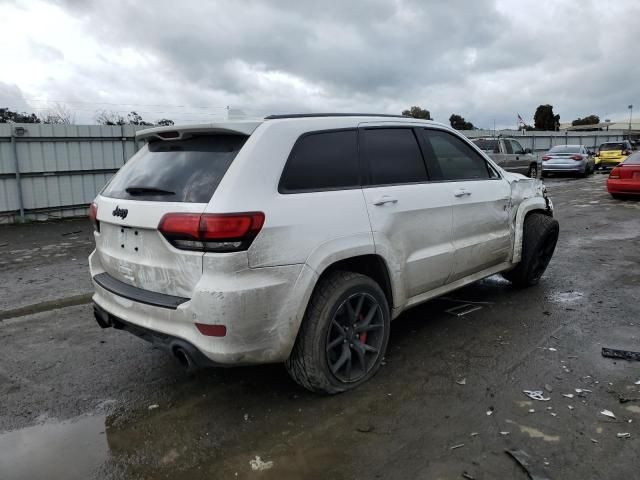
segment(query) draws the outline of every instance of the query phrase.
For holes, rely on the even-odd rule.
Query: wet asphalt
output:
[[[640,200],[611,200],[604,188],[605,176],[545,179],[562,229],[556,253],[539,286],[517,291],[497,275],[409,311],[394,322],[384,366],[375,378],[355,391],[331,397],[315,396],[294,385],[281,365],[206,370],[186,375],[172,358],[129,334],[96,326],[90,305],[82,303],[90,288],[86,258],[91,248],[90,226],[85,220],[0,228],[0,319],[0,403],[0,479],[173,478],[208,479],[371,479],[496,479],[527,479],[527,474],[504,450],[522,450],[529,455],[533,471],[550,479],[636,478],[640,457],[640,383],[640,363],[601,357],[601,347],[640,350]],[[459,317],[445,311],[462,303],[483,307]],[[542,390],[546,401],[529,399],[522,390]],[[67,307],[60,298],[79,297]],[[601,413],[609,409],[615,419]]]

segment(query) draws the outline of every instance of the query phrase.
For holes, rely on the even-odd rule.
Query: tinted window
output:
[[[240,135],[217,135],[215,136],[199,136],[184,140],[170,141],[154,141],[147,144],[132,157],[118,172],[102,193],[105,197],[151,201],[208,203],[231,163],[248,137]]]
[[[368,161],[371,180],[371,184],[378,185],[422,182],[427,180],[426,169],[418,143],[412,130],[404,128],[394,129],[366,129],[362,131],[364,150]]]
[[[280,191],[284,192],[299,191],[313,191],[354,187],[359,185],[357,139],[357,130],[343,130],[341,131],[320,132],[305,135],[298,139],[287,162],[280,184]]]
[[[496,153],[500,153],[499,149],[498,140],[488,139],[478,139],[473,141],[480,149],[486,152]]]
[[[429,159],[429,163],[434,165],[442,180],[486,179],[490,177],[490,173],[485,160],[474,150],[460,139],[446,132],[435,130],[424,129],[421,132],[424,138],[426,154]],[[498,176],[494,172],[491,176],[492,179]]]
[[[504,140],[503,142],[505,146],[505,153],[510,154],[512,154],[513,153],[513,149],[510,141],[508,140]]]
[[[620,143],[607,143],[600,145],[600,150],[603,151],[609,151],[622,150],[626,148],[626,144],[622,142],[618,142]]]

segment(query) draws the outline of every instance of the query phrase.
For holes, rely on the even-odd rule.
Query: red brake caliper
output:
[[[367,336],[367,332],[363,332],[359,334],[358,335],[358,339],[359,339],[361,343],[366,344]],[[364,317],[363,316],[361,313],[358,320],[362,321]]]

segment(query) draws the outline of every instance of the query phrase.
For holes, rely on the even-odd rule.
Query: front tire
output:
[[[310,300],[292,352],[285,364],[290,376],[299,384],[310,391],[333,394],[352,389],[371,378],[378,370],[388,344],[390,324],[389,306],[384,293],[377,283],[365,275],[344,271],[337,271],[330,274],[319,282]]]
[[[541,213],[533,212],[526,217],[523,228],[523,240],[521,260],[515,268],[501,275],[510,282],[516,287],[523,288],[537,284],[548,265],[554,252],[559,234],[559,223],[551,217]]]

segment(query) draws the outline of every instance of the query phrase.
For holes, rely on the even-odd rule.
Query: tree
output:
[[[157,121],[156,121],[155,125],[160,126],[172,126],[174,125],[174,121],[172,120],[163,118]]]
[[[457,114],[452,114],[449,119],[452,128],[459,130],[471,130],[475,129],[474,125],[470,122],[468,122],[461,116]]]
[[[154,124],[147,122],[142,119],[141,115],[134,111],[131,111],[127,116],[129,126],[130,125],[151,126]]]
[[[28,113],[24,112],[20,113],[13,111],[6,107],[4,108],[0,108],[0,123],[41,123],[42,121],[36,114],[32,113]]]
[[[589,125],[595,125],[600,123],[600,119],[598,115],[592,114],[583,118],[578,118],[572,121],[572,126]]]
[[[429,111],[418,106],[413,106],[408,110],[404,110],[402,113],[403,116],[406,116],[421,119],[432,120],[431,116]]]
[[[538,106],[534,115],[534,125],[536,130],[555,131],[559,128],[560,115],[558,114],[554,115],[553,110],[553,106],[549,104],[541,105]]]
[[[123,117],[116,112],[103,110],[97,112],[94,118],[97,123],[101,125],[118,126],[124,125],[127,123]]]
[[[42,120],[46,124],[50,124],[71,125],[75,123],[75,117],[71,110],[64,105],[58,104],[48,110]]]

